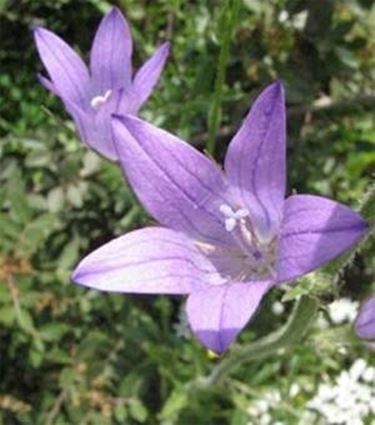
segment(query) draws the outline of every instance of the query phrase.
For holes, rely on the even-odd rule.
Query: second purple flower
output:
[[[40,27],[34,29],[35,42],[41,59],[48,72],[50,79],[39,76],[41,83],[53,93],[61,98],[66,108],[73,118],[83,141],[104,156],[112,160],[116,160],[117,156],[111,135],[111,126],[110,117],[111,113],[126,114],[137,114],[140,107],[148,98],[159,79],[169,52],[170,46],[168,42],[164,43],[154,54],[138,71],[133,78],[131,61],[132,51],[132,39],[129,27],[120,10],[114,7],[102,20],[96,33],[93,43],[90,56],[90,71],[82,60],[60,37],[48,30]]]

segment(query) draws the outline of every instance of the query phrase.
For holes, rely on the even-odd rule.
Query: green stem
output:
[[[217,134],[221,119],[221,105],[225,81],[226,71],[229,54],[229,48],[232,35],[235,25],[240,3],[240,0],[227,0],[224,5],[222,12],[222,19],[220,19],[220,26],[219,30],[223,32],[219,40],[221,44],[216,74],[215,87],[211,105],[208,118],[208,138],[206,148],[209,154],[214,155],[216,142],[216,134]]]
[[[259,340],[244,346],[234,351],[211,371],[210,375],[188,384],[188,390],[192,391],[199,390],[205,391],[222,382],[224,378],[245,363],[255,360],[259,360],[272,355],[300,341],[311,323],[315,321],[319,303],[317,299],[304,295],[298,300],[292,313],[285,325],[281,328],[273,333],[266,336]]]

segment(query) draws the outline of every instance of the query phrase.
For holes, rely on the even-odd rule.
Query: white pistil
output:
[[[102,95],[96,96],[92,98],[90,103],[93,108],[97,110],[105,103],[107,102],[109,98],[112,93],[112,90],[107,90],[104,95]]]
[[[241,208],[235,211],[228,205],[224,204],[222,204],[219,209],[224,216],[225,218],[225,227],[228,232],[232,232],[235,228],[238,223],[239,222],[249,215],[249,213],[247,209]]]

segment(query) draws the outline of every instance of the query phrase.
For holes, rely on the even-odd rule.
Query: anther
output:
[[[249,213],[247,209],[241,208],[235,211],[228,205],[224,204],[222,204],[219,209],[224,216],[225,218],[225,227],[228,232],[232,232],[235,228],[238,222],[239,222],[243,219],[249,215]]]

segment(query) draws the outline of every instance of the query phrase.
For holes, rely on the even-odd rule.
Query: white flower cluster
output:
[[[281,393],[277,390],[271,390],[264,394],[262,398],[254,400],[247,410],[247,412],[250,418],[246,425],[284,425],[280,422],[274,422],[272,419],[272,413],[273,409],[277,408],[281,400]]]
[[[324,420],[323,424],[358,425],[363,425],[365,420],[369,420],[375,417],[375,368],[369,366],[364,359],[358,359],[353,364],[349,370],[341,372],[333,383],[321,383],[315,397],[307,403],[307,407],[318,413],[320,417]]]
[[[328,312],[331,319],[334,324],[341,324],[347,322],[353,322],[358,314],[359,302],[353,301],[348,298],[342,298],[331,303],[328,307]]]
[[[327,307],[327,311],[330,319],[333,324],[338,325],[345,323],[353,323],[358,313],[359,303],[348,298],[341,298],[333,302]],[[321,313],[318,317],[317,324],[320,329],[327,329],[330,325],[324,316]]]

